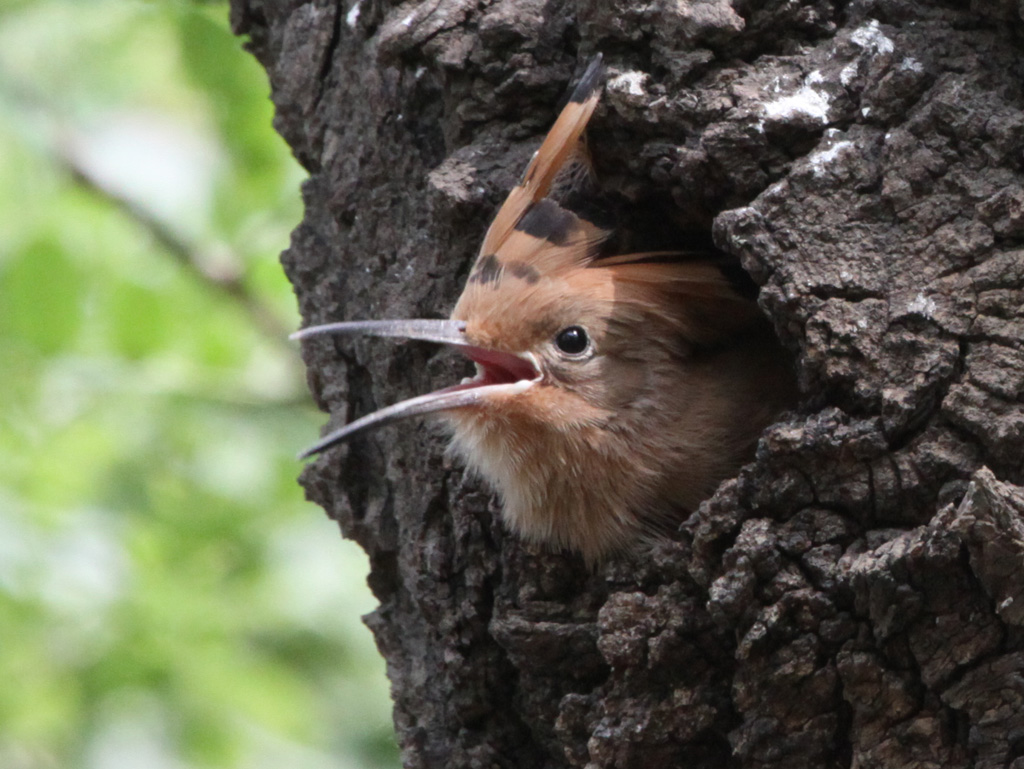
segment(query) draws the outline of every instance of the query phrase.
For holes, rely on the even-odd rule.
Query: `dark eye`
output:
[[[555,344],[561,352],[571,355],[578,355],[586,351],[589,345],[589,339],[587,333],[582,327],[576,326],[570,326],[559,332],[555,339]]]

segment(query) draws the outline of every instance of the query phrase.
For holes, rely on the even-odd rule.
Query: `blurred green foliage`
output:
[[[283,336],[299,322],[277,258],[300,215],[300,171],[272,127],[265,74],[228,30],[226,4],[166,0],[2,0],[0,9],[0,682],[0,767],[8,768],[381,767],[397,765],[382,662],[358,616],[374,607],[364,583],[365,558],[320,511],[302,500],[294,453],[316,435],[323,418],[309,405],[297,352]]]

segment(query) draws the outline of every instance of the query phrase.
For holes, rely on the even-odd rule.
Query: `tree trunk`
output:
[[[592,53],[603,51],[610,74],[589,134],[601,187],[617,194],[636,217],[670,222],[682,236],[712,239],[762,284],[761,304],[796,360],[804,401],[763,436],[756,458],[700,508],[674,537],[638,560],[619,559],[591,574],[574,555],[533,551],[503,531],[493,495],[445,457],[441,431],[411,423],[372,435],[313,463],[301,477],[307,491],[371,556],[370,584],[382,605],[367,619],[387,660],[405,767],[1024,767],[1024,313],[1024,107],[1021,6],[1009,0],[975,0],[968,10],[946,2],[788,0],[428,0],[392,6],[379,0],[232,1],[233,24],[269,72],[280,131],[309,172],[305,215],[283,260],[307,321],[448,316],[490,218],[548,128],[573,77]],[[335,423],[457,380],[465,367],[426,345],[327,340],[305,346],[312,392]]]

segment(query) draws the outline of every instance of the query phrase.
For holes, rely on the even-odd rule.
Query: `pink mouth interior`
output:
[[[472,382],[460,387],[477,387],[498,384],[512,384],[519,381],[535,379],[538,375],[536,369],[527,361],[515,355],[499,351],[473,347],[463,347],[460,351],[476,363],[480,369],[480,373]]]

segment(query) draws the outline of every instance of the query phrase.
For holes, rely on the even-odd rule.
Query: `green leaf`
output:
[[[74,347],[82,321],[82,308],[83,298],[80,289],[84,276],[72,261],[67,257],[58,240],[51,237],[40,237],[0,265],[0,334],[30,345],[46,355]]]

